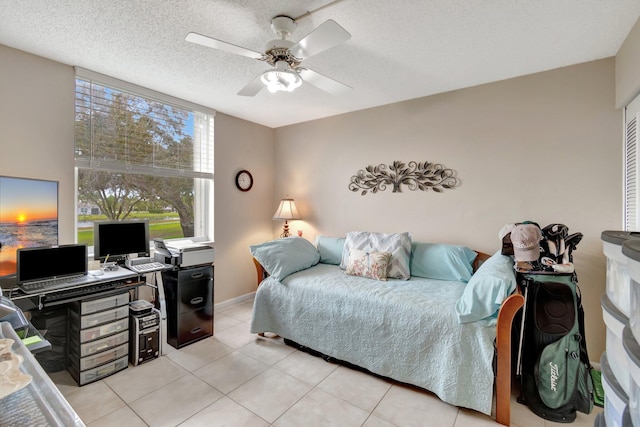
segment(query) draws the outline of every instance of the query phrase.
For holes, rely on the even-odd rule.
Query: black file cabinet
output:
[[[167,343],[176,348],[179,348],[213,335],[213,265],[207,265],[185,268],[173,271],[166,271],[162,273],[167,315]]]

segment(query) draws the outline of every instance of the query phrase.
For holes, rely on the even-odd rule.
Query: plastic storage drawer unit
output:
[[[96,381],[128,367],[129,330],[129,291],[123,291],[113,295],[98,297],[89,297],[81,301],[77,301],[70,305],[70,322],[68,336],[68,370],[80,386]]]
[[[602,382],[605,394],[604,414],[605,422],[607,427],[633,427],[629,419],[625,422],[624,414],[627,409],[629,399],[627,394],[623,391],[621,386],[614,376],[605,351],[601,358]]]
[[[85,370],[90,369],[128,354],[128,347],[127,343],[115,348],[91,356],[80,359],[80,370]]]
[[[602,311],[604,322],[606,326],[606,352],[613,374],[620,385],[624,393],[628,395],[630,389],[629,385],[630,381],[628,365],[623,343],[623,330],[628,324],[628,319],[621,311],[617,310],[606,294],[603,294],[601,300]]]
[[[622,254],[622,244],[630,240],[640,240],[640,233],[620,231],[609,231],[601,232],[601,239],[603,242],[603,252],[607,259],[606,263],[607,267],[606,272],[606,293],[617,308],[621,311],[628,317],[630,312],[630,281],[627,266],[627,257]]]
[[[110,362],[106,364],[83,372],[75,373],[79,375],[79,384],[86,384],[101,379],[121,370],[128,366],[128,356],[124,356],[123,358]]]
[[[595,419],[594,422],[594,427],[606,427],[606,423],[604,419],[604,414],[602,413],[598,413],[600,414],[597,414]]]
[[[105,323],[124,318],[128,318],[129,313],[129,309],[126,305],[121,307],[93,314],[85,315],[81,316],[80,322],[81,328],[85,328]]]
[[[630,417],[634,426],[640,426],[640,346],[634,337],[629,327],[625,327],[623,333],[623,339],[625,352],[627,357],[630,376],[630,392],[628,392]]]
[[[80,356],[85,357],[105,350],[109,348],[123,344],[128,342],[128,337],[129,333],[128,329],[118,334],[93,341],[81,344],[80,347]]]
[[[81,342],[85,342],[98,339],[116,333],[123,331],[128,329],[128,318],[124,318],[117,321],[91,328],[80,331],[80,338]]]
[[[640,240],[634,240],[629,240],[624,243],[622,249],[623,255],[627,256],[627,268],[630,280],[630,303],[629,324],[636,341],[640,342]]]
[[[80,302],[80,312],[84,315],[115,308],[129,303],[129,293],[123,293],[93,300],[86,301]]]

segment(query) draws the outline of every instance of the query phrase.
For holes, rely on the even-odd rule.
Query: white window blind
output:
[[[188,177],[212,179],[214,170],[213,145],[215,111],[181,100],[102,75],[78,68],[76,72],[76,90],[75,103],[76,122],[75,161],[77,168],[138,173],[151,175]]]
[[[625,108],[624,151],[624,172],[623,217],[624,229],[628,231],[635,231],[640,230],[640,209],[638,205],[640,198],[638,194],[640,187],[638,180],[640,179],[638,172],[639,162],[638,155],[640,154],[638,148],[638,128],[640,117],[640,97],[638,97]]]

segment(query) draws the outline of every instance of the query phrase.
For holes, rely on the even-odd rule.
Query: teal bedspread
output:
[[[409,281],[397,280],[380,281],[346,275],[338,266],[319,264],[308,269],[292,274],[280,282],[272,278],[265,279],[259,287],[255,299],[251,329],[252,333],[271,332],[333,357],[367,369],[375,373],[429,390],[447,403],[476,410],[491,415],[494,379],[492,365],[495,328],[482,325],[478,322],[459,324],[454,307],[465,286],[462,282],[435,280],[412,277]]]

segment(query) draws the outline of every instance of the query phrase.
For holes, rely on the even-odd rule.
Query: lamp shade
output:
[[[286,198],[281,200],[279,205],[272,219],[275,220],[289,220],[302,219],[295,205],[294,200],[289,198]]]

